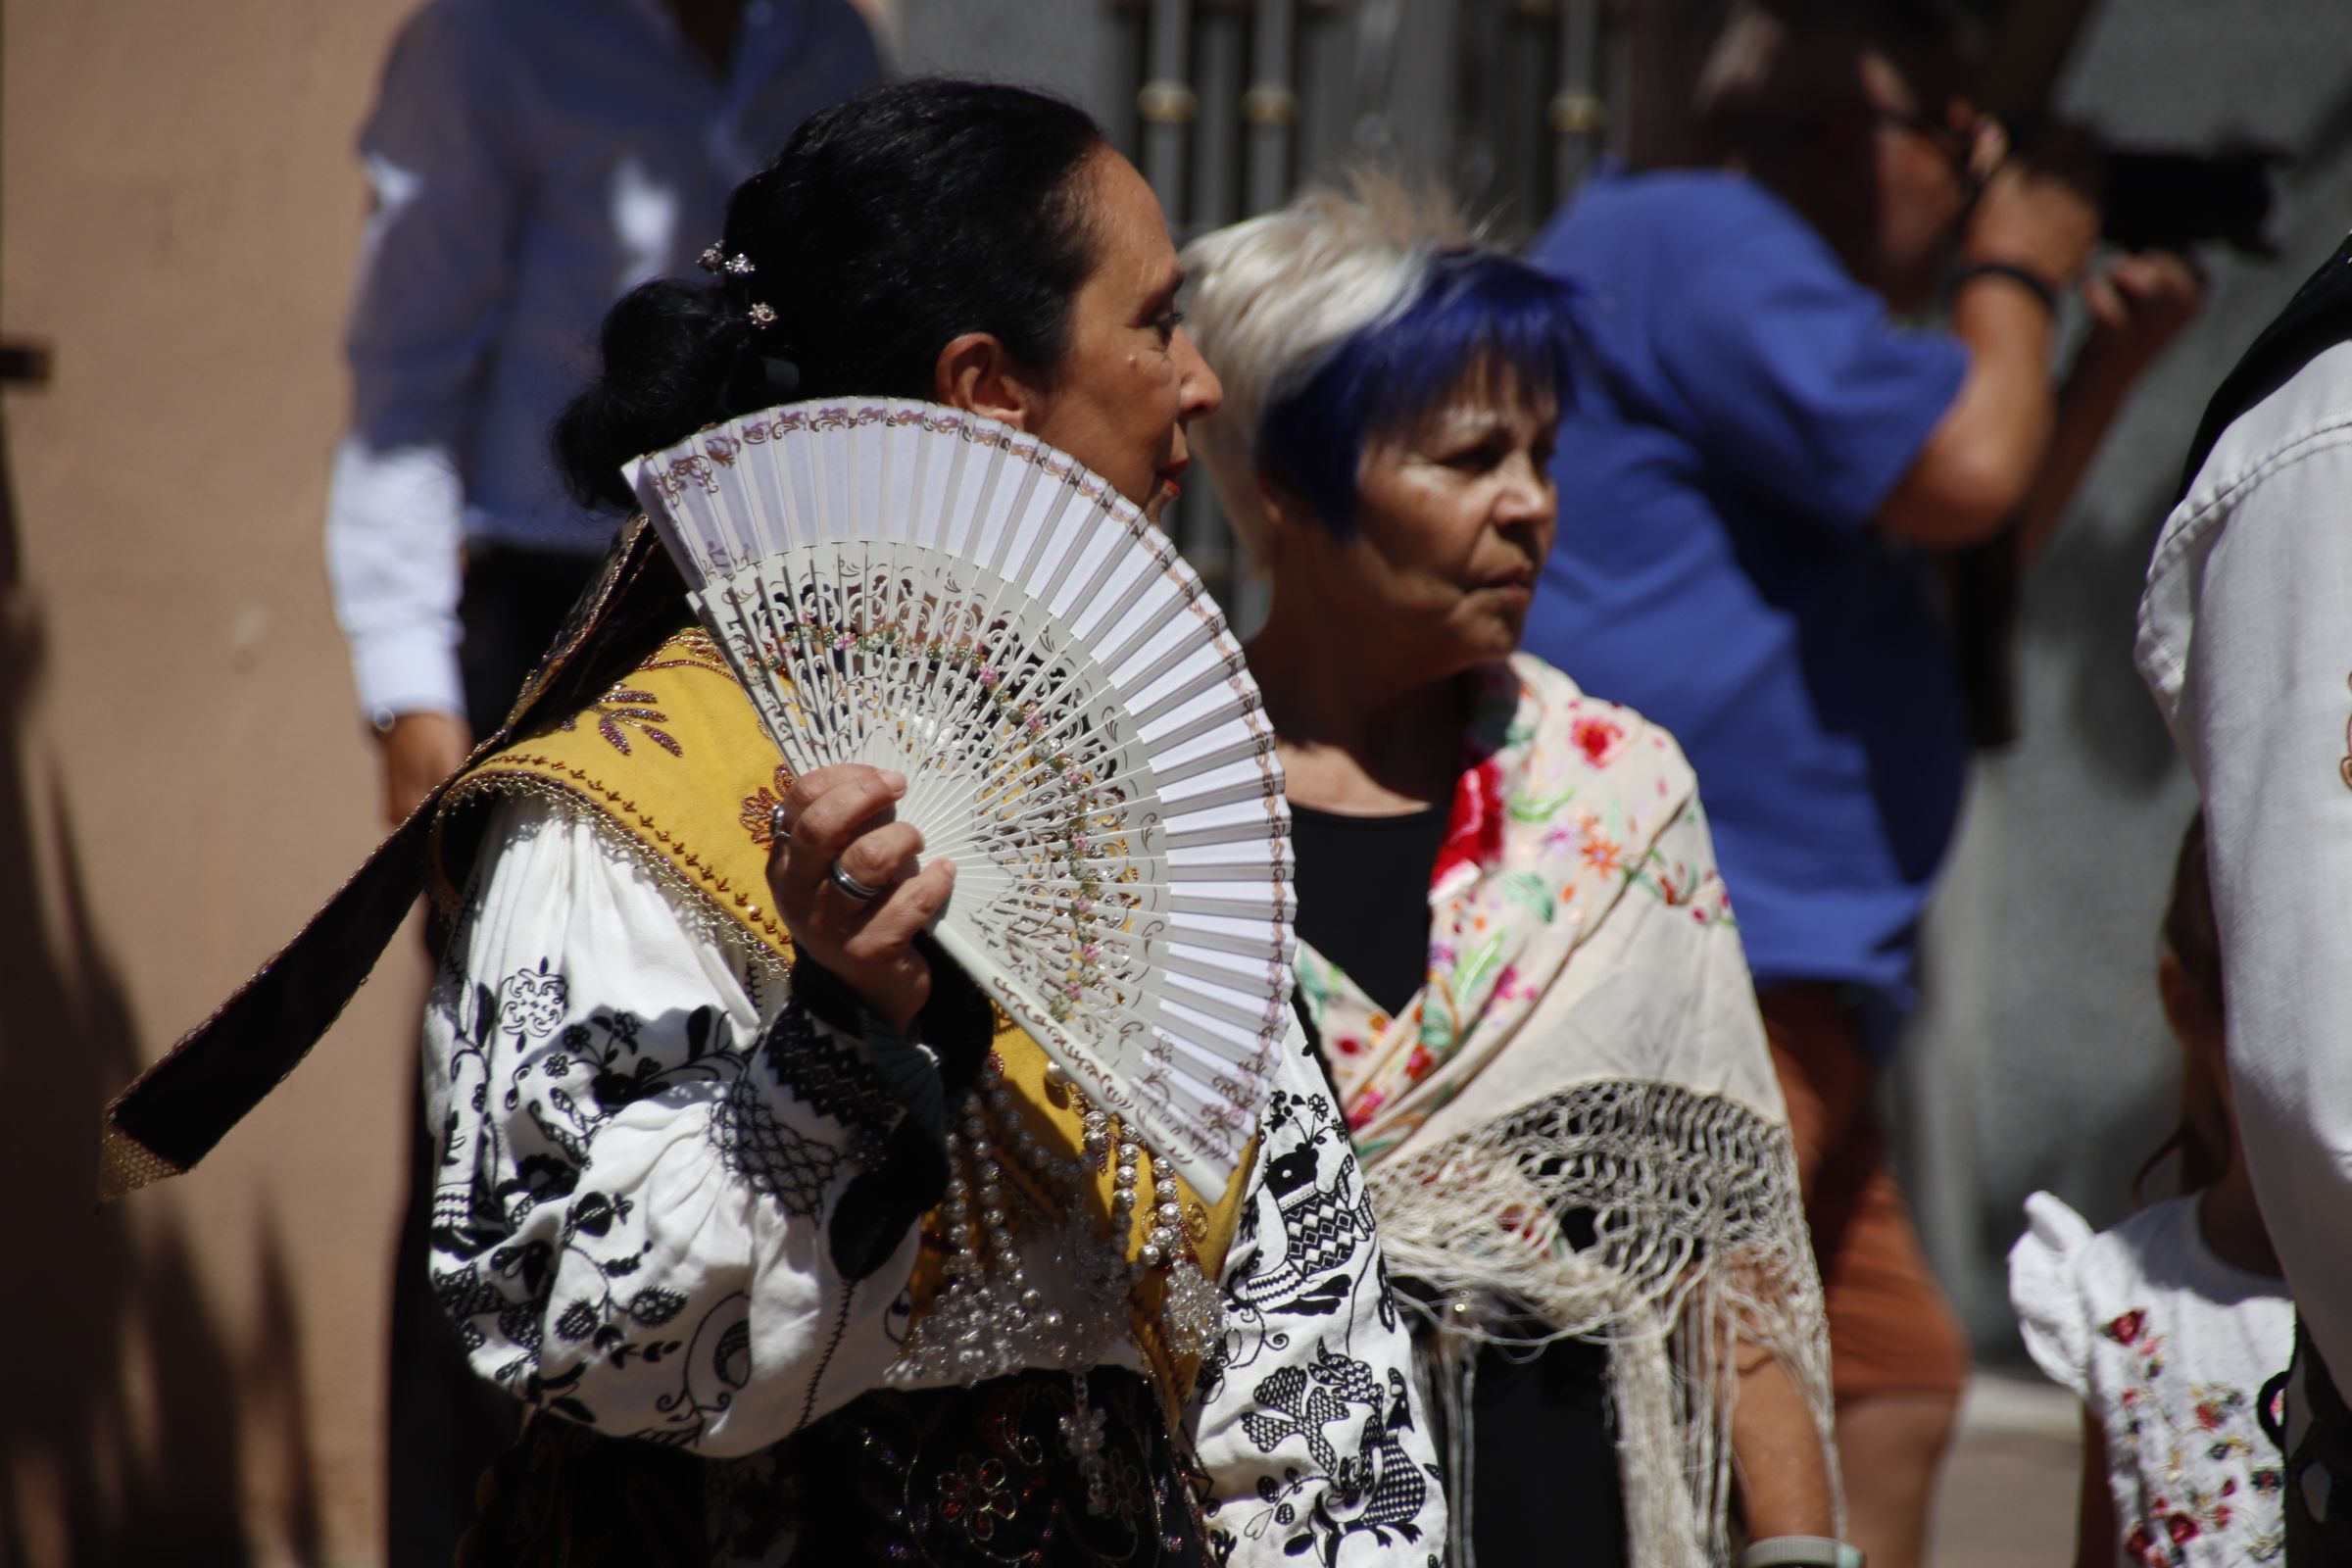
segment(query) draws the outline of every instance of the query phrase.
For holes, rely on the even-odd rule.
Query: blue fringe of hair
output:
[[[1405,309],[1340,341],[1297,387],[1273,399],[1261,416],[1257,452],[1264,471],[1304,500],[1324,526],[1342,540],[1352,536],[1357,483],[1363,450],[1376,440],[1399,438],[1440,408],[1472,372],[1511,370],[1524,390],[1548,389],[1566,406],[1585,340],[1578,319],[1582,292],[1572,284],[1504,255],[1465,250],[1436,254]]]

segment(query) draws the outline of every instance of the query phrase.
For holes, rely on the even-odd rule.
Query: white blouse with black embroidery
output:
[[[662,1440],[715,1459],[758,1453],[872,1388],[899,1354],[917,1235],[866,1280],[845,1282],[830,1259],[824,1218],[897,1115],[861,1069],[862,1045],[790,1003],[783,971],[729,929],[687,908],[593,821],[534,800],[501,807],[425,1018],[426,1085],[440,1145],[431,1269],[477,1370],[527,1400],[613,1435]],[[1208,1525],[1232,1562],[1435,1565],[1446,1538],[1433,1447],[1410,1384],[1410,1341],[1390,1291],[1360,1175],[1312,1051],[1296,1031],[1278,1066],[1246,1209],[1225,1271],[1227,1341],[1201,1376],[1192,1436],[1212,1483]],[[1028,1273],[1051,1298],[1055,1287],[1039,1243]],[[1140,1366],[1123,1343],[1110,1363]]]

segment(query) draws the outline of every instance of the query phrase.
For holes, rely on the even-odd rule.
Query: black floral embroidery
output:
[[[888,1102],[866,1065],[789,1004],[761,1050],[737,1042],[728,1016],[709,1005],[652,1023],[623,1008],[595,1007],[566,1022],[573,987],[545,959],[488,985],[457,978],[441,1004],[451,1014],[450,1096],[434,1212],[435,1291],[471,1348],[497,1338],[517,1350],[494,1375],[522,1398],[592,1426],[599,1417],[575,1393],[590,1365],[676,1367],[677,1388],[662,1398],[662,1425],[636,1435],[688,1445],[750,1379],[745,1300],[734,1295],[688,1320],[686,1295],[640,1279],[646,1252],[630,1243],[633,1199],[599,1187],[593,1171],[596,1137],[615,1115],[650,1096],[708,1097],[708,1134],[721,1161],[791,1215],[811,1218],[886,1129]],[[808,1100],[850,1125],[854,1136],[837,1148],[781,1121],[770,1106],[778,1089]],[[540,1365],[548,1337],[564,1348],[568,1371],[548,1372]],[[554,1233],[525,1223],[550,1204],[562,1212]],[[774,1075],[808,1067],[812,1087],[787,1086]],[[590,1265],[558,1267],[567,1255]]]
[[[1253,1405],[1241,1422],[1249,1443],[1271,1462],[1257,1482],[1254,1501],[1227,1499],[1211,1520],[1211,1541],[1221,1560],[1229,1560],[1244,1541],[1277,1543],[1280,1554],[1332,1567],[1350,1561],[1353,1549],[1393,1562],[1398,1547],[1425,1544],[1433,1566],[1443,1535],[1434,1516],[1443,1490],[1423,1437],[1399,1354],[1405,1339],[1376,1242],[1372,1210],[1344,1126],[1328,1096],[1275,1089],[1260,1126],[1262,1177],[1240,1228],[1228,1276],[1229,1335],[1203,1377],[1203,1399],[1220,1398],[1229,1380],[1244,1379]]]

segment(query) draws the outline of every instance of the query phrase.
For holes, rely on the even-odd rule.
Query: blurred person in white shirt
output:
[[[2223,961],[2230,1077],[2255,1192],[2298,1313],[2295,1366],[2287,1387],[2286,1561],[2352,1562],[2352,1488],[2331,1499],[2334,1477],[2352,1482],[2352,1052],[2344,1048],[2352,1004],[2352,930],[2344,921],[2344,888],[2352,883],[2352,241],[2347,241],[2300,290],[2215,395],[2191,451],[2185,487],[2157,543],[2139,612],[2137,662],[2202,789]]]
[[[612,541],[612,519],[592,520],[566,496],[548,452],[550,425],[594,369],[596,326],[618,297],[649,279],[693,271],[698,254],[718,235],[729,191],[773,157],[808,115],[879,78],[881,65],[871,30],[848,0],[429,0],[402,26],[359,144],[373,195],[347,337],[353,399],[349,427],[335,454],[326,527],[327,562],[337,615],[350,641],[357,697],[381,745],[383,819],[397,825],[499,722]],[[388,1563],[444,1568],[472,1513],[475,1478],[511,1441],[519,1407],[470,1374],[454,1331],[430,1296],[425,1265],[432,1173],[419,1110],[409,1204],[396,1253],[389,1403]]]

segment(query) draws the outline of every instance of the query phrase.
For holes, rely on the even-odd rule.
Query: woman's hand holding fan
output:
[[[929,998],[932,982],[928,963],[910,944],[945,906],[955,883],[955,863],[943,856],[922,866],[923,837],[914,825],[888,818],[906,786],[905,776],[855,762],[821,768],[797,778],[776,810],[787,830],[772,836],[767,876],[772,897],[799,952],[814,959],[859,994],[871,1011],[904,1033]],[[858,900],[833,883],[835,866],[856,882],[881,890],[873,900]]]
[[[678,564],[694,606],[735,668],[796,778],[849,762],[905,776],[896,816],[955,866],[955,883],[932,928],[939,945],[1073,1077],[1213,1202],[1254,1130],[1272,1055],[1286,1031],[1292,952],[1288,820],[1273,737],[1239,648],[1192,570],[1133,506],[1067,456],[998,422],[931,404],[879,402],[797,405],[739,417],[630,466],[630,478]],[[808,861],[790,875],[812,911],[842,894],[819,887]],[[843,956],[861,961],[847,919],[826,918]]]

